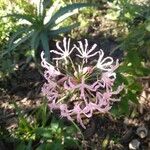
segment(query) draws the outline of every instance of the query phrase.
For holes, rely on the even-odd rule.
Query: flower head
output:
[[[50,64],[45,60],[43,51],[41,54],[42,61],[41,64],[45,69],[44,76],[47,81],[43,86],[42,93],[47,97],[49,105],[51,111],[55,109],[60,109],[60,117],[65,117],[69,120],[74,120],[75,117],[78,123],[79,122],[82,127],[85,128],[83,120],[83,116],[89,118],[96,112],[105,113],[111,109],[113,102],[121,100],[118,98],[116,98],[119,93],[123,88],[123,86],[119,86],[115,92],[112,88],[116,79],[116,75],[115,71],[119,65],[118,60],[117,60],[115,65],[112,57],[104,57],[104,53],[101,49],[99,52],[93,52],[97,45],[95,44],[88,50],[88,42],[85,38],[85,47],[81,41],[78,42],[79,46],[75,45],[70,49],[70,40],[69,38],[68,43],[65,37],[63,41],[63,46],[64,50],[60,47],[59,42],[55,43],[59,51],[53,50],[50,51],[60,56],[53,60],[59,60],[58,66],[56,67]],[[82,59],[81,63],[77,61],[73,61],[70,55],[75,48],[76,50],[74,55]],[[99,58],[96,64],[94,62],[90,62],[90,66],[88,63],[88,59],[96,55],[99,54]],[[63,59],[68,59],[69,63],[65,64],[63,63]]]

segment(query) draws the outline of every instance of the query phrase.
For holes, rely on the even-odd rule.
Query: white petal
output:
[[[89,54],[97,47],[97,44],[94,44],[91,49],[86,53]]]
[[[52,52],[58,55],[61,55],[62,57],[63,54],[55,50],[51,50],[50,52]]]
[[[57,43],[56,41],[56,47],[63,53],[64,53],[64,49],[63,51],[62,49],[59,44],[60,44],[60,41],[58,41]]]
[[[63,41],[64,51],[67,51],[67,39],[64,37]]]
[[[78,41],[82,54],[84,51],[83,43],[80,41]]]

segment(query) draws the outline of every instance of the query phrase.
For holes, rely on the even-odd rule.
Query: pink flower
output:
[[[107,91],[112,89],[112,87],[116,78],[116,73],[104,72],[106,73],[102,73],[102,75],[101,80],[103,84],[103,88],[106,88]]]
[[[88,67],[84,67],[83,69],[83,73],[86,73],[91,74],[93,72],[93,68],[95,68],[90,66]]]
[[[92,53],[95,49],[97,46],[97,44],[94,44],[91,49],[88,49],[88,42],[86,38],[85,41],[85,46],[82,45],[84,44],[80,41],[77,43],[79,43],[79,47],[75,45],[73,46],[78,50],[79,54],[77,54],[77,56],[83,59],[85,59],[85,60],[87,64],[87,59],[96,55],[98,52]]]
[[[86,128],[83,123],[81,116],[83,110],[80,108],[80,104],[76,104],[74,107],[73,112],[72,113],[77,115],[77,120],[83,128]]]
[[[101,49],[100,52],[94,52],[97,45],[95,44],[88,50],[88,42],[85,38],[85,45],[79,40],[79,46],[74,45],[74,46],[70,51],[70,39],[67,41],[66,37],[63,40],[63,48],[60,47],[60,42],[57,42],[56,44],[58,51],[54,50],[50,51],[58,55],[58,57],[54,59],[57,67],[55,67],[46,61],[44,57],[44,52],[41,53],[41,57],[42,61],[41,64],[45,69],[44,76],[47,81],[43,86],[42,93],[47,97],[49,105],[51,111],[54,109],[59,109],[61,117],[65,117],[69,120],[73,121],[73,116],[75,116],[77,121],[84,128],[86,128],[83,122],[82,116],[89,118],[96,112],[102,113],[106,113],[111,109],[113,102],[121,100],[119,98],[115,98],[117,94],[119,94],[124,87],[123,85],[120,86],[115,90],[112,88],[116,79],[116,75],[115,70],[119,67],[118,59],[114,65],[113,58],[109,57],[104,57],[104,53]],[[75,62],[72,59],[70,55],[75,48],[77,49],[76,56],[82,59],[82,64]],[[96,55],[99,54],[99,58],[96,65],[91,62],[88,66],[88,59]],[[66,63],[66,60],[68,57],[69,59],[68,64],[60,61],[64,59]],[[61,72],[55,68],[60,68]]]
[[[52,82],[50,83],[45,83],[42,88],[42,93],[47,97],[50,102],[55,101],[56,101],[56,100],[58,97],[58,93],[56,89],[55,88],[55,87]]]
[[[90,75],[93,71],[94,66],[93,68],[93,66],[83,67],[82,68],[79,64],[78,66],[78,73],[81,74],[89,74]]]
[[[97,79],[98,80],[94,82],[91,86],[93,90],[93,91],[97,91],[100,87],[104,87],[103,83],[101,83],[101,81]]]
[[[93,113],[93,110],[95,110],[96,104],[91,102],[90,102],[84,107],[83,112],[83,114],[87,117],[89,118],[92,117]]]
[[[114,71],[118,68],[119,64],[117,59],[116,64],[117,65],[111,65],[108,71],[107,72],[103,72],[101,78],[101,82],[103,86],[101,87],[106,88],[106,91],[111,90],[112,90],[112,87],[116,78],[116,73]]]
[[[109,101],[109,100],[112,95],[109,94],[111,93],[106,93],[100,94],[102,93],[98,92],[96,94],[97,108],[99,111],[105,113],[103,112],[108,112],[111,108]]]
[[[81,83],[77,84],[76,82],[76,84],[72,83],[70,78],[67,80],[69,81],[64,83],[64,88],[70,90],[72,90],[79,89],[80,93],[80,98],[82,99],[83,98],[86,104],[87,102],[85,94],[85,88],[86,90],[95,91],[95,88],[94,90],[93,86],[85,84],[85,81],[83,77],[81,79]]]
[[[69,56],[72,52],[74,48],[74,46],[70,51],[70,39],[68,39],[68,43],[66,38],[65,37],[63,40],[63,48],[64,48],[63,50],[60,46],[60,42],[58,42],[57,41],[56,46],[58,50],[52,50],[50,51],[60,56],[56,58],[54,58],[54,60],[58,60],[65,59],[68,57],[69,57]]]
[[[51,111],[54,109],[59,109],[59,105],[55,103],[57,102],[54,101],[50,103],[48,103],[48,105]]]
[[[44,68],[46,68],[46,71],[44,72],[44,76],[49,82],[49,79],[53,78],[61,74],[58,70],[55,69],[55,67],[47,62],[44,57],[44,53],[42,50],[41,55],[42,62],[41,60],[41,66]]]
[[[61,104],[59,108],[60,108],[62,118],[63,117],[67,117],[68,120],[72,120],[71,116],[70,115],[71,111],[69,111],[66,104]]]

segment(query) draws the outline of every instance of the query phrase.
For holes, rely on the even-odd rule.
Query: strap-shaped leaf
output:
[[[28,21],[32,24],[34,21],[34,17],[32,15],[22,14],[12,13],[14,14],[9,14],[5,16],[2,16],[2,18],[5,17],[12,17],[18,19],[23,19]]]
[[[41,33],[40,37],[43,49],[45,52],[45,56],[48,62],[50,61],[50,55],[49,44],[49,40],[47,32],[46,31],[42,33]]]
[[[34,31],[31,41],[31,48],[35,50],[38,48],[40,40],[40,31]]]
[[[27,144],[26,150],[32,150],[32,142],[31,140],[28,142],[28,146]]]
[[[76,9],[80,9],[81,8],[95,6],[93,4],[87,3],[73,3],[75,4],[70,4],[64,7],[62,7],[54,14],[50,20],[46,25],[47,27],[51,25],[51,24],[55,24],[55,21],[60,17],[64,15],[69,12],[71,12]]]
[[[22,40],[20,40],[15,44],[13,45],[9,48],[3,53],[1,54],[1,58],[5,56],[7,54],[8,54],[17,47],[21,44],[23,43],[32,36],[33,32],[31,32],[29,33],[23,37],[20,39]]]
[[[43,0],[43,8],[46,9],[48,5],[52,4],[51,3],[51,0]]]
[[[17,37],[22,35],[23,33],[27,33],[32,29],[30,28],[20,28],[22,29],[18,29],[18,31],[11,36],[8,47],[10,50],[12,46],[14,41],[15,41]]]
[[[70,26],[62,27],[56,30],[52,30],[49,32],[49,36],[52,37],[54,37],[60,34],[64,33],[69,32],[76,27],[77,27],[81,24],[80,23],[76,23],[71,25]]]
[[[2,57],[7,54],[9,53],[21,44],[23,43],[31,37],[33,33],[33,31],[31,31],[31,32],[27,34],[23,37],[16,43],[15,43],[12,47],[8,48],[6,52],[2,54]]]
[[[47,24],[50,20],[52,16],[56,10],[57,8],[57,10],[60,9],[61,5],[59,5],[60,1],[61,0],[55,0],[53,4],[46,12],[44,20],[44,24]]]
[[[69,12],[63,15],[57,19],[54,23],[54,25],[53,23],[51,27],[55,26],[62,22],[66,19],[73,15],[78,13],[77,9],[76,9],[71,12]]]
[[[40,32],[38,31],[34,31],[34,33],[31,40],[31,48],[34,53],[32,55],[33,58],[36,59],[35,57],[37,52],[38,47],[40,44]]]
[[[37,14],[39,17],[43,16],[44,11],[43,0],[38,0],[40,1],[36,2],[37,6]]]

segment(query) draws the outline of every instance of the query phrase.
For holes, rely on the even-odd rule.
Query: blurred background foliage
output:
[[[40,59],[39,55],[42,48],[46,49],[48,57],[48,50],[54,45],[51,45],[51,41],[55,41],[64,36],[68,36],[76,40],[84,38],[95,40],[101,43],[100,39],[107,39],[111,38],[117,46],[110,50],[110,54],[119,53],[121,50],[122,56],[120,59],[120,66],[117,72],[117,80],[114,88],[124,82],[125,87],[124,90],[121,94],[121,102],[115,104],[111,111],[112,115],[115,117],[130,116],[139,99],[139,95],[142,89],[142,85],[138,81],[138,77],[146,77],[150,75],[150,4],[149,0],[73,0],[60,0],[58,9],[59,11],[60,6],[66,6],[71,5],[75,7],[67,7],[62,14],[61,13],[52,20],[52,26],[45,30],[38,30],[44,26],[43,20],[38,20],[42,17],[37,15],[37,6],[34,0],[0,0],[0,69],[0,77],[1,82],[12,77],[9,75],[17,70],[22,69],[31,61],[32,61],[31,56],[38,60]],[[17,150],[23,150],[19,147],[24,147],[24,150],[31,150],[33,145],[35,145],[36,150],[47,149],[54,146],[60,146],[55,149],[67,149],[67,143],[73,143],[78,150],[80,144],[78,140],[73,138],[76,132],[72,126],[66,128],[62,123],[51,117],[45,116],[49,113],[46,111],[43,117],[38,120],[40,116],[37,115],[42,107],[46,108],[46,106],[41,106],[36,113],[34,113],[25,117],[21,115],[19,108],[15,105],[18,114],[18,125],[17,130],[8,134],[17,139],[18,147],[17,145]],[[45,6],[43,12],[43,19],[46,17],[46,13],[53,4],[58,2],[57,0],[47,1],[45,0],[41,7]],[[63,22],[60,21],[60,25],[55,22],[61,15],[71,11],[72,13],[64,18]],[[24,37],[31,33],[27,31],[27,27],[33,31],[35,31],[34,34],[24,40]],[[24,22],[20,23],[19,19],[29,20],[32,19],[31,23],[29,26]],[[86,7],[91,5],[88,3],[97,4],[97,7]],[[87,3],[89,4],[81,5],[73,5],[76,3]],[[22,41],[15,46],[14,47],[15,41],[17,42]],[[80,10],[75,8],[85,7],[84,9]],[[66,30],[72,23],[75,24]],[[2,129],[1,135],[5,134]],[[7,138],[7,136],[2,136],[2,138]],[[32,118],[33,121],[27,121]],[[46,37],[42,32],[46,33]],[[50,135],[46,134],[50,131]],[[36,65],[37,67],[39,62],[38,61]],[[51,118],[50,121],[46,118]],[[52,29],[53,26],[56,29]],[[37,54],[35,57],[35,51]],[[45,122],[42,124],[38,123]]]

